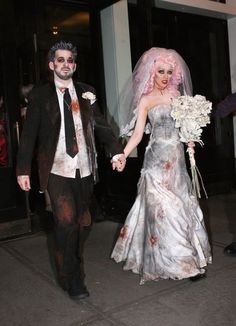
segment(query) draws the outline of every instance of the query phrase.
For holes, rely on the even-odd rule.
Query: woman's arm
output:
[[[127,144],[124,149],[125,157],[128,157],[129,155],[140,142],[142,139],[146,123],[147,118],[148,108],[146,101],[143,98],[140,102],[138,109],[138,114],[136,123],[134,131]]]

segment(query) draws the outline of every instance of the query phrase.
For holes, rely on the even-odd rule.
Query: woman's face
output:
[[[162,90],[166,88],[167,87],[172,76],[173,70],[170,64],[160,63],[162,64],[158,65],[157,66],[156,72],[154,80],[155,87],[156,87]]]

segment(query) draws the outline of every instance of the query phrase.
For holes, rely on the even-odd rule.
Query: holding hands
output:
[[[122,172],[124,170],[126,163],[126,158],[124,154],[116,154],[118,155],[113,156],[111,162],[113,170],[117,170],[118,172]]]

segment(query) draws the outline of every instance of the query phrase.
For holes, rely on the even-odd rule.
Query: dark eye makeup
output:
[[[71,64],[74,63],[74,59],[72,58],[65,59],[64,57],[58,57],[60,58],[56,58],[56,61],[60,63],[65,63],[63,62],[68,61],[66,62]]]
[[[160,69],[159,71],[158,69],[158,73],[163,74],[165,73],[164,69]],[[171,70],[169,70],[168,69],[167,74],[172,75],[173,71]]]

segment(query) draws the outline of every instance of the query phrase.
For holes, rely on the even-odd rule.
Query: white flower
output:
[[[212,103],[206,100],[205,96],[197,95],[193,96],[195,97],[187,96],[181,96],[173,100],[172,106],[172,110],[171,115],[175,122],[175,127],[179,129],[180,141],[186,143],[197,142],[203,145],[201,138],[202,132],[202,127],[205,127],[210,121],[209,114],[212,109]],[[207,198],[206,190],[205,190],[202,178],[196,164],[194,156],[194,149],[189,145],[187,151],[188,152],[190,161],[192,178],[193,192],[196,197],[201,197],[200,190],[200,184],[201,184]]]
[[[91,92],[86,92],[82,94],[82,98],[89,100],[90,100],[90,101],[91,106],[96,100],[96,98],[95,94],[94,94]]]
[[[201,138],[202,131],[202,127],[205,127],[210,121],[209,114],[212,109],[212,102],[207,101],[205,97],[197,94],[194,97],[190,96],[181,96],[173,100],[171,116],[175,121],[175,127],[180,129],[179,130],[180,141],[187,143],[190,142],[198,142],[203,145]]]

